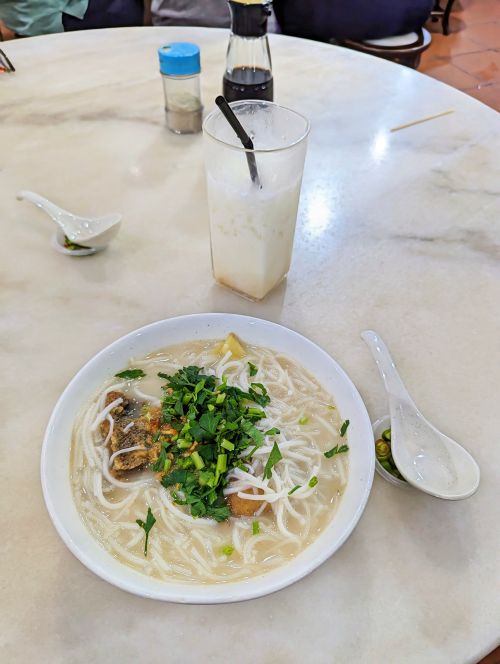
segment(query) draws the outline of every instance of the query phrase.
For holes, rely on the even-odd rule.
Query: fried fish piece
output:
[[[238,517],[245,516],[247,517],[254,516],[259,509],[266,504],[265,511],[270,508],[270,504],[260,500],[249,500],[242,498],[235,493],[228,496],[228,503],[233,515]],[[242,493],[254,494],[253,488],[247,488]],[[264,494],[263,489],[257,489],[257,494]]]

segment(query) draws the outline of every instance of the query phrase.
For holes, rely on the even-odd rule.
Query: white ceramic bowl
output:
[[[41,477],[45,502],[56,529],[67,546],[82,563],[103,579],[125,590],[144,597],[186,603],[217,603],[239,601],[257,597],[276,591],[304,577],[327,559],[343,544],[355,527],[365,507],[373,481],[375,459],[372,427],[362,399],[346,374],[330,356],[306,338],[280,325],[264,320],[232,314],[194,314],[156,322],[135,331],[119,339],[93,357],[76,375],[65,389],[53,411],[44,438],[41,461]],[[316,377],[334,398],[342,418],[350,420],[348,435],[350,469],[348,483],[335,517],[317,539],[286,565],[254,578],[237,582],[216,584],[191,584],[175,581],[170,583],[149,577],[121,563],[107,552],[88,531],[78,513],[73,499],[69,475],[70,443],[75,416],[107,379],[125,366],[131,356],[140,357],[160,348],[188,340],[223,338],[232,330],[245,341],[278,350],[297,360]]]

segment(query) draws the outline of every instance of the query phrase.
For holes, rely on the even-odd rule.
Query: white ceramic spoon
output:
[[[389,401],[391,428],[391,443],[392,455],[398,469],[408,482],[419,489],[436,497],[452,500],[464,499],[472,495],[478,489],[480,478],[480,470],[472,456],[458,443],[442,433],[424,418],[410,397],[397,371],[394,363],[385,344],[375,331],[366,330],[360,335],[370,348],[383,380]]]
[[[33,203],[49,215],[61,231],[72,242],[96,250],[104,249],[118,232],[121,222],[121,215],[116,213],[94,218],[88,218],[75,215],[61,208],[47,199],[32,191],[22,191],[17,194],[18,200],[26,200]]]

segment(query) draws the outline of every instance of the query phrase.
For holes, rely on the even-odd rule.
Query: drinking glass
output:
[[[214,110],[206,119],[203,125],[210,225],[210,237],[213,274],[216,281],[251,299],[261,300],[287,275],[290,265],[309,126],[308,120],[295,111],[267,101],[247,100],[229,104],[253,142],[259,182],[252,181],[245,149],[219,109]]]

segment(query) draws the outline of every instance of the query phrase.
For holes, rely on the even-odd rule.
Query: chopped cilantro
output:
[[[161,483],[170,492],[174,503],[185,506],[193,518],[211,518],[223,522],[231,513],[223,492],[227,486],[229,470],[236,467],[246,468],[244,461],[252,456],[256,449],[264,445],[267,435],[276,435],[280,431],[275,427],[265,432],[258,427],[259,421],[267,417],[264,408],[271,400],[264,385],[252,382],[247,392],[229,385],[225,376],[220,380],[214,376],[206,375],[201,367],[187,366],[172,375],[161,373],[157,374],[165,381],[161,406],[162,424],[167,424],[177,432],[173,435],[159,438],[164,448],[168,444],[168,453],[162,451],[153,468],[162,472]],[[271,468],[281,457],[278,449],[279,458],[271,459]]]
[[[272,470],[273,466],[277,464],[282,458],[282,455],[276,442],[275,442],[272,449],[264,469],[263,479],[271,479],[272,475]]]
[[[340,430],[340,435],[342,438],[345,434],[349,426],[350,422],[348,419],[343,422],[343,423]]]
[[[249,375],[252,377],[256,375],[258,371],[256,365],[250,362],[248,362],[249,370]]]
[[[318,479],[316,476],[312,476],[308,483],[308,486],[312,488],[318,484]]]
[[[165,463],[167,459],[166,453],[166,449],[162,448],[159,455],[157,460],[151,465],[151,469],[156,472],[163,471],[164,469]]]
[[[147,556],[147,550],[148,544],[149,534],[152,528],[156,522],[156,519],[153,514],[149,505],[145,523],[142,519],[137,519],[136,522],[145,532],[144,555]]]
[[[141,378],[146,375],[142,369],[127,369],[114,375],[117,377],[127,380],[131,380]]]
[[[324,453],[325,458],[330,458],[335,455],[347,452],[349,449],[348,445],[344,444],[342,445],[336,445],[331,449]]]

